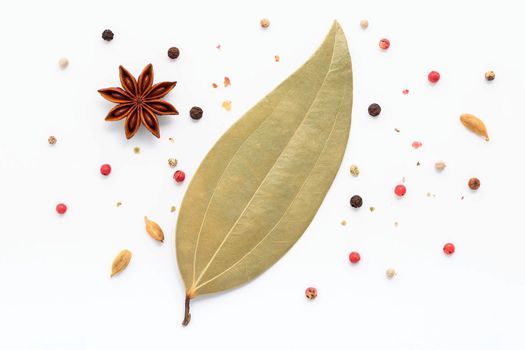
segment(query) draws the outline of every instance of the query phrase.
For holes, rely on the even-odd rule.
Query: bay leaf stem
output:
[[[185,304],[185,310],[184,319],[182,323],[183,326],[187,326],[189,323],[191,319],[190,308],[190,303],[191,299],[189,295],[186,295]]]

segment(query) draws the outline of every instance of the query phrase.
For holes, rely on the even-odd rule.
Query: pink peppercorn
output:
[[[100,172],[102,175],[107,176],[111,173],[111,166],[108,164],[103,164],[100,168]]]
[[[349,261],[353,264],[355,264],[359,262],[361,258],[359,253],[357,252],[351,252],[349,256]]]
[[[306,298],[312,300],[316,298],[318,293],[317,292],[316,288],[312,287],[308,287],[305,291],[305,294]]]
[[[394,191],[397,196],[402,197],[405,195],[407,190],[405,186],[401,184],[400,184],[396,186]]]
[[[428,75],[428,80],[432,83],[437,83],[440,79],[440,74],[436,71],[431,71]]]
[[[67,209],[67,207],[65,204],[61,203],[58,203],[56,207],[56,211],[57,213],[62,215],[66,213]]]
[[[455,252],[455,248],[454,244],[450,243],[446,243],[443,248],[444,253],[447,255],[451,255]]]
[[[183,182],[185,178],[185,173],[182,171],[181,170],[177,170],[174,174],[174,176],[173,177],[176,182],[179,183]]]
[[[384,50],[387,50],[390,46],[390,41],[388,39],[384,38],[379,41],[379,47]]]

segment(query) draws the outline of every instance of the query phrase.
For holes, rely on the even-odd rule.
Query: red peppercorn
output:
[[[396,186],[394,191],[397,196],[402,197],[406,194],[407,189],[406,188],[403,184],[400,184]]]
[[[100,172],[102,175],[107,176],[111,173],[111,166],[108,164],[103,164],[100,168]]]
[[[381,39],[379,43],[379,47],[384,50],[388,49],[390,46],[390,41],[388,39],[384,38],[382,39]]]
[[[455,248],[454,244],[450,243],[446,243],[443,248],[444,253],[447,255],[451,255],[455,252]]]
[[[67,207],[65,204],[61,203],[58,203],[56,207],[56,211],[57,213],[62,215],[66,213],[67,209]]]
[[[436,71],[431,71],[428,75],[428,80],[432,83],[437,83],[440,79],[440,74]]]
[[[361,258],[359,253],[357,252],[351,252],[349,256],[349,259],[351,263],[355,264],[359,262]]]
[[[185,173],[183,171],[179,170],[177,170],[174,174],[174,176],[173,177],[176,182],[180,183],[184,181],[185,177]]]
[[[312,287],[308,287],[305,291],[305,294],[306,298],[312,300],[316,298],[317,296],[317,292],[316,288]]]

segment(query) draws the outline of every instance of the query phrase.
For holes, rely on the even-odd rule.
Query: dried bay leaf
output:
[[[259,102],[224,134],[206,156],[192,180],[182,204],[178,218],[176,244],[178,265],[186,286],[185,325],[190,321],[189,302],[196,296],[234,288],[253,279],[270,267],[285,254],[306,230],[322,202],[339,168],[346,146],[350,127],[353,89],[351,61],[345,36],[339,24],[335,22],[319,49],[304,65]]]

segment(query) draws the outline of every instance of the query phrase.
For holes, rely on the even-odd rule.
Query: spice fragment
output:
[[[278,55],[276,55],[274,56],[275,62],[279,62],[280,60],[280,56]]]
[[[269,27],[270,25],[270,20],[268,18],[264,18],[262,19],[261,19],[260,23],[261,27],[265,29]]]
[[[116,206],[117,208],[121,206],[122,204],[122,202],[118,201],[116,204]]]
[[[173,158],[169,158],[168,161],[169,166],[173,168],[177,166],[178,163],[177,159]]]
[[[60,58],[58,62],[59,67],[62,69],[64,69],[68,67],[69,63],[68,59],[66,58]]]
[[[394,270],[396,269],[390,268],[386,270],[386,277],[389,279],[391,279],[397,275],[396,271]]]
[[[446,163],[443,161],[437,161],[435,164],[435,169],[440,172],[444,170],[446,167]]]
[[[227,87],[231,85],[231,81],[229,77],[224,77],[224,87]]]
[[[346,226],[347,225],[347,221],[346,220],[342,220],[340,224],[343,226]]]
[[[172,213],[176,211],[176,207],[175,206],[171,206],[170,211],[171,213],[172,211]]]
[[[231,111],[232,107],[231,104],[232,102],[228,100],[227,100],[222,103],[222,107],[227,111]]]
[[[139,147],[135,147],[134,146],[133,151],[135,154],[139,154],[140,152],[140,148]]]
[[[146,232],[154,239],[161,242],[164,242],[164,235],[163,231],[159,225],[155,222],[151,220],[146,216],[145,215],[144,219],[146,227]]]
[[[357,165],[351,165],[350,167],[350,171],[351,175],[355,177],[359,176],[360,172],[360,171]]]
[[[495,72],[491,70],[492,71],[487,71],[485,74],[485,78],[487,81],[491,81],[495,79]]]
[[[48,139],[48,143],[51,145],[55,145],[57,141],[56,137],[54,136],[49,136]]]
[[[360,27],[364,30],[365,28],[366,30],[369,25],[369,21],[365,19],[364,19],[360,21]]]
[[[212,83],[212,87],[215,88],[219,87],[218,86],[216,83]]]

